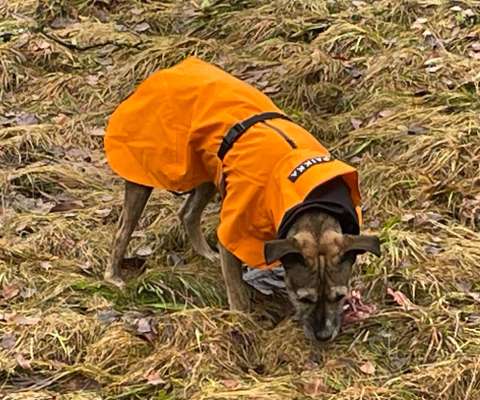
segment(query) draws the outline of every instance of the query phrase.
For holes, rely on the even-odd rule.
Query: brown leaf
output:
[[[47,271],[53,268],[53,266],[50,262],[46,261],[41,261],[40,263],[40,267],[46,270]]]
[[[103,137],[105,134],[105,130],[103,128],[97,127],[95,128],[93,128],[89,133],[90,136],[98,136]]]
[[[415,215],[414,214],[406,213],[401,216],[401,221],[404,222],[409,222],[415,219]]]
[[[145,246],[141,246],[141,247],[137,249],[135,254],[139,257],[146,257],[150,256],[153,252],[152,248],[146,245]]]
[[[51,47],[51,44],[48,42],[44,40],[37,40],[35,44],[37,48],[43,50],[47,49]]]
[[[439,64],[437,65],[435,65],[427,67],[426,70],[428,73],[432,73],[432,74],[437,72],[443,68],[443,65]]]
[[[158,385],[162,385],[166,383],[166,381],[165,380],[161,378],[160,373],[157,371],[150,371],[145,377],[145,378],[149,384],[157,386]]]
[[[418,125],[412,124],[414,125],[410,125],[407,130],[407,133],[411,135],[421,135],[427,133],[427,129],[425,127]]]
[[[150,29],[150,25],[146,22],[145,22],[135,25],[134,29],[135,31],[140,33],[148,31]]]
[[[135,7],[131,9],[130,8],[130,13],[132,13],[132,14],[137,16],[141,15],[144,11],[144,10],[140,8]]]
[[[303,387],[304,394],[311,397],[315,397],[325,393],[326,392],[328,392],[328,388],[324,383],[322,378],[317,377],[308,382],[304,382]]]
[[[16,343],[16,338],[15,334],[11,333],[7,333],[3,335],[1,341],[1,347],[6,350],[10,350],[14,348]]]
[[[362,372],[366,374],[371,375],[375,374],[375,367],[372,362],[368,361],[367,361],[359,367]]]
[[[237,388],[240,384],[237,380],[231,379],[223,379],[222,382],[223,386],[229,389],[233,389]]]
[[[480,60],[480,52],[473,51],[469,51],[468,53],[471,58],[475,60]]]
[[[110,208],[103,208],[105,209],[101,209],[95,210],[95,214],[96,214],[102,217],[106,217],[111,214],[112,209]]]
[[[419,30],[424,29],[424,25],[422,25],[428,21],[424,18],[419,18],[411,25],[411,29],[415,30]]]
[[[63,212],[82,208],[84,207],[84,203],[80,200],[75,200],[71,199],[73,200],[67,200],[58,202],[51,210],[50,208],[50,213],[59,212]]]
[[[97,75],[88,75],[85,80],[86,80],[86,84],[87,82],[90,86],[94,86],[98,84],[99,78]]]
[[[16,116],[15,120],[18,125],[34,125],[38,123],[38,119],[37,118],[34,114],[30,113],[20,113],[20,114]]]
[[[21,368],[31,370],[31,362],[24,357],[21,353],[18,353],[15,358],[17,363]]]
[[[399,291],[396,291],[391,288],[387,288],[387,292],[393,299],[396,303],[407,311],[415,309],[416,307],[406,296],[406,295]]]
[[[346,325],[360,321],[365,319],[376,313],[377,309],[376,304],[368,304],[364,303],[361,294],[358,290],[353,290],[347,298],[344,306],[342,318],[342,324]]]
[[[363,122],[362,120],[355,118],[351,118],[351,121],[350,119],[353,128],[355,129],[359,129],[361,126]]]
[[[392,110],[390,109],[386,109],[379,112],[378,111],[378,116],[382,118],[387,118],[395,114],[396,113]]]
[[[140,318],[137,323],[137,331],[140,333],[148,333],[152,332],[151,319],[149,318]]]
[[[41,320],[41,318],[39,317],[31,317],[20,315],[16,315],[9,321],[12,323],[16,325],[24,325],[29,326],[38,324]]]
[[[5,285],[5,283],[2,289],[2,296],[5,300],[9,300],[12,299],[17,296],[20,292],[20,288],[18,284],[14,283],[15,284]]]
[[[61,113],[56,116],[52,118],[52,121],[56,124],[60,125],[64,125],[68,120],[68,118],[65,114]]]

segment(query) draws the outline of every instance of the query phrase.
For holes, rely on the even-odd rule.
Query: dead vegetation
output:
[[[0,2],[0,356],[0,393],[4,399],[265,399],[321,398],[326,399],[480,399],[480,100],[480,5],[479,1],[389,0],[374,1],[240,0],[218,1],[29,0]],[[155,70],[176,63],[190,53],[207,59],[262,89],[341,157],[361,169],[366,229],[382,233],[384,255],[380,260],[362,258],[354,284],[364,300],[376,306],[377,313],[346,327],[336,342],[319,348],[306,342],[296,323],[286,320],[271,329],[267,320],[228,312],[219,267],[194,256],[175,218],[178,199],[156,192],[131,244],[131,266],[145,262],[146,272],[130,283],[125,293],[118,293],[101,280],[121,202],[121,181],[110,172],[102,153],[102,134],[110,112],[137,84]],[[218,205],[212,205],[205,221],[210,241],[214,241]]]

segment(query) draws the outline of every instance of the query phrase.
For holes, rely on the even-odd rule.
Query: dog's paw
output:
[[[105,274],[104,277],[104,281],[108,283],[113,285],[122,290],[124,289],[126,284],[125,283],[120,277],[113,275],[109,274]]]

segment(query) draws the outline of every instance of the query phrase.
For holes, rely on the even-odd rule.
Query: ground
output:
[[[478,1],[403,0],[333,1],[283,0],[173,1],[76,0],[0,1],[0,353],[0,393],[4,399],[306,399],[480,399],[480,116],[480,5]],[[179,199],[156,191],[130,246],[131,266],[145,262],[145,273],[130,281],[124,294],[101,282],[122,200],[122,181],[107,168],[102,148],[104,128],[115,106],[153,71],[173,64],[191,53],[218,65],[266,92],[292,117],[310,130],[338,157],[359,168],[364,205],[364,230],[382,236],[382,258],[364,256],[358,265],[352,285],[362,300],[377,309],[363,320],[347,325],[335,342],[321,347],[307,342],[300,328],[287,318],[272,328],[259,313],[250,316],[228,312],[219,266],[194,255],[175,219]],[[218,204],[210,206],[204,224],[209,240],[214,244]]]

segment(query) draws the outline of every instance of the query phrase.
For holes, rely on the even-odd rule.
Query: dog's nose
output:
[[[327,341],[331,339],[332,339],[333,334],[334,333],[326,330],[319,330],[315,332],[315,337],[316,335],[317,340],[322,341]]]

